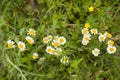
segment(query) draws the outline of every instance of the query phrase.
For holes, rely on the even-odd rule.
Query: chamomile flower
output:
[[[104,34],[107,38],[111,38],[112,36],[110,33],[106,32]]]
[[[91,40],[90,36],[92,35],[84,35],[83,38],[84,41],[88,41]]]
[[[62,62],[60,63],[66,64],[70,63],[69,62],[68,58],[69,57],[66,56],[62,57],[60,61]]]
[[[59,41],[60,45],[64,45],[66,42],[66,41],[65,37],[62,36],[58,38],[58,43]]]
[[[50,54],[51,54],[51,52],[53,48],[51,46],[47,46],[46,48],[46,52]]]
[[[59,42],[57,41],[53,41],[52,44],[56,49],[59,45]]]
[[[89,28],[90,26],[89,22],[88,24],[87,22],[85,25],[85,28]]]
[[[36,31],[34,29],[30,28],[29,27],[28,33],[29,35],[34,36],[36,35]]]
[[[95,34],[94,35],[98,34],[98,30],[96,29],[91,29],[91,34]]]
[[[39,56],[38,53],[33,53],[32,58],[34,60],[38,59]]]
[[[106,36],[101,34],[98,38],[100,42],[101,42],[105,41],[106,37]]]
[[[54,48],[51,49],[51,54],[54,55],[58,55],[58,54]]]
[[[90,41],[82,40],[82,44],[85,45],[87,45],[89,42]]]
[[[107,52],[110,54],[114,54],[116,51],[116,47],[114,46],[108,46],[107,48]]]
[[[14,44],[16,43],[11,40],[8,40],[7,43],[7,47],[10,49],[15,48],[15,45]]]
[[[52,40],[52,36],[50,35],[47,36],[49,42],[50,41]]]
[[[94,11],[94,8],[95,7],[91,6],[87,9],[89,9],[89,13],[90,12]]]
[[[44,37],[43,39],[43,43],[48,43],[49,41],[48,37]]]
[[[61,53],[62,51],[62,49],[60,48],[56,48],[56,52],[58,53]]]
[[[34,44],[34,39],[32,37],[28,36],[25,37],[27,38],[25,38],[29,44]]]
[[[83,28],[82,30],[82,34],[85,35],[85,34],[89,34],[88,28]]]
[[[92,49],[92,53],[94,56],[98,56],[100,54],[100,50],[96,48],[93,50]]]
[[[54,41],[58,41],[59,37],[60,36],[54,36]]]
[[[20,41],[17,43],[19,49],[21,50],[19,51],[24,51],[26,47],[24,42]]]
[[[110,40],[109,40],[107,44],[109,45],[107,46],[113,46],[114,45],[114,41]]]

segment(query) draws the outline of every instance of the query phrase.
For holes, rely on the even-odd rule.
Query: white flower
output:
[[[90,41],[82,40],[82,44],[85,45],[87,45],[89,42]]]
[[[59,45],[59,42],[57,41],[53,41],[52,44],[56,49]]]
[[[48,37],[44,37],[43,39],[43,43],[48,43],[49,41]]]
[[[60,48],[56,48],[57,53],[61,53],[62,51],[62,49]]]
[[[114,46],[108,46],[107,48],[107,52],[110,54],[112,54],[116,52],[116,47]]]
[[[33,53],[32,57],[34,60],[38,59],[38,55],[39,57],[38,53]]]
[[[96,29],[91,29],[91,34],[95,34],[94,35],[98,34],[98,30]]]
[[[36,31],[34,29],[30,28],[29,27],[28,33],[29,35],[34,36],[36,35]]]
[[[82,34],[85,35],[85,34],[89,34],[88,28],[83,28],[82,30]]]
[[[8,48],[11,48],[9,49],[14,48],[15,48],[15,45],[14,44],[16,43],[11,40],[8,40],[7,43]]]
[[[107,44],[109,45],[107,46],[113,46],[114,45],[114,41],[110,40],[109,40]]]
[[[62,45],[64,45],[66,43],[66,39],[62,36],[58,38],[58,42]]]
[[[58,41],[59,37],[60,36],[54,36],[54,41]]]
[[[106,36],[101,34],[98,38],[100,42],[105,41],[106,37]]]
[[[65,56],[61,58],[61,63],[66,64],[70,63],[69,62],[68,58],[69,57]]]
[[[96,48],[93,50],[92,49],[92,53],[94,56],[98,56],[100,54],[100,50]]]
[[[19,41],[17,44],[19,49],[21,50],[19,51],[24,51],[26,47],[24,42]]]
[[[25,38],[29,44],[34,44],[34,41],[32,37],[28,36],[25,37],[27,38]]]
[[[52,36],[50,35],[47,36],[49,42],[50,41],[52,40]]]
[[[106,32],[104,34],[107,38],[111,38],[112,36],[110,33]]]
[[[91,40],[90,36],[92,35],[84,35],[83,38],[83,40],[87,41]]]
[[[54,48],[51,49],[51,54],[54,55],[58,55],[58,54]]]
[[[47,46],[46,48],[46,52],[50,54],[51,54],[52,47],[51,46]]]

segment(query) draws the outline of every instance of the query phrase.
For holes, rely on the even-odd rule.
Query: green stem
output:
[[[10,60],[7,54],[7,60],[9,63],[10,64],[17,70],[19,71],[21,75],[23,80],[28,80],[26,78],[20,69],[11,61]]]

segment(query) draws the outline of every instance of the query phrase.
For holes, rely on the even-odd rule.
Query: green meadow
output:
[[[120,0],[0,0],[0,80],[120,80],[120,22]]]

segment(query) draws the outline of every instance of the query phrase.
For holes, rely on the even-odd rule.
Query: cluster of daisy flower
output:
[[[28,34],[25,39],[30,45],[34,44],[34,39],[32,37],[36,35],[36,31],[34,29],[30,28],[29,27],[28,33],[26,34]],[[19,41],[15,43],[17,43],[17,47],[18,47],[19,51],[25,51],[26,49],[26,47],[25,42]],[[16,46],[14,41],[10,40],[8,40],[7,43],[7,47],[10,49],[15,48]],[[32,57],[34,60],[38,58],[38,54],[37,53],[33,53],[33,56]]]
[[[99,34],[98,38],[99,42],[104,42],[107,38],[108,42],[107,45],[108,43],[107,52],[110,54],[112,54],[116,52],[116,47],[114,45],[114,41],[112,40],[110,40],[112,36],[110,33],[106,32],[104,34],[100,33]],[[91,39],[91,35],[97,35],[98,34],[98,30],[96,29],[92,29],[89,31],[90,24],[88,23],[86,23],[84,27],[86,27],[82,29],[83,39],[82,38],[82,43],[83,45],[87,45],[89,43]],[[95,56],[98,56],[100,54],[100,50],[98,48],[94,48],[96,49],[92,50],[92,54]]]
[[[49,54],[53,55],[57,55],[57,56],[61,54],[62,52],[62,48],[60,47],[66,43],[66,38],[63,36],[53,36],[49,35],[43,38],[43,43],[48,44],[50,45],[46,47],[46,52]],[[61,62],[65,64],[69,63],[68,62],[68,57],[65,56],[61,58]]]

